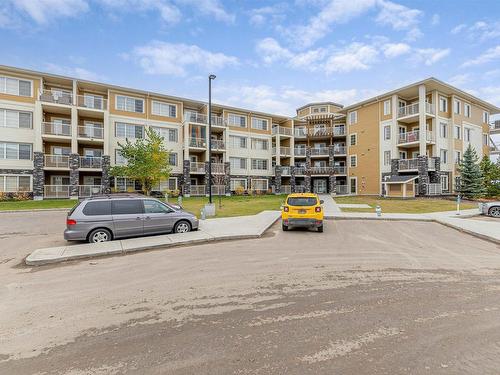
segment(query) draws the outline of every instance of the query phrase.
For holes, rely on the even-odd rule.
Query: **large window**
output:
[[[229,157],[231,171],[232,170],[246,169],[247,167],[247,159],[245,158]]]
[[[384,116],[390,115],[391,113],[391,100],[385,100],[383,106]]]
[[[252,149],[257,150],[268,150],[268,140],[256,138],[252,138],[251,141],[251,143]]]
[[[464,130],[464,141],[466,142],[470,142],[471,140],[471,129],[465,127]]]
[[[448,192],[449,190],[449,176],[446,174],[444,174],[440,176],[440,178],[441,188],[443,192]]]
[[[0,109],[0,127],[16,128],[20,128],[31,129],[32,127],[32,113],[28,112],[12,110],[4,109]]]
[[[120,150],[116,149],[118,150],[115,150],[115,164],[120,165],[125,165],[127,162],[126,158],[122,155]]]
[[[461,127],[459,125],[455,125],[454,130],[454,138],[457,139],[461,139]]]
[[[461,102],[458,100],[454,100],[454,113],[456,114],[460,114],[461,112]]]
[[[350,146],[353,146],[357,144],[357,134],[355,133],[350,135]]]
[[[116,98],[116,110],[126,111],[129,112],[144,113],[144,100],[126,96],[121,95],[117,95]]]
[[[471,117],[471,105],[466,103],[464,105],[464,115],[467,117]]]
[[[253,129],[264,130],[268,130],[268,120],[266,119],[252,117],[252,127]]]
[[[448,162],[448,151],[445,149],[441,149],[440,152],[440,160],[442,164],[447,164]]]
[[[125,123],[117,122],[115,124],[115,133],[116,137],[123,138],[144,138],[144,127],[141,125],[137,125]]]
[[[177,166],[177,153],[169,153],[169,165],[172,166]]]
[[[171,142],[175,143],[178,142],[178,130],[176,129],[160,127],[153,127],[154,131],[158,133],[159,135],[163,137],[166,142]]]
[[[448,134],[448,127],[447,123],[440,122],[440,137],[443,138],[447,138]]]
[[[391,138],[391,129],[390,125],[386,125],[388,126],[384,126],[383,131],[384,129],[384,140],[390,140]]]
[[[230,190],[233,191],[237,190],[238,188],[242,188],[245,190],[247,190],[247,179],[242,179],[244,178],[239,179],[235,178],[232,178],[230,181]]]
[[[31,191],[31,176],[13,175],[0,175],[0,192],[22,192]]]
[[[391,165],[391,151],[384,151],[384,165],[386,166]]]
[[[30,144],[20,143],[0,142],[0,159],[23,160],[32,160],[32,145]]]
[[[348,115],[349,124],[351,125],[356,124],[358,120],[357,111],[352,111],[354,112],[349,112]]]
[[[235,136],[230,135],[229,138],[230,147],[233,148],[242,148],[246,149],[247,147],[247,137]]]
[[[268,180],[266,179],[251,179],[251,188],[252,190],[263,191],[267,191],[268,189]]]
[[[0,76],[0,93],[12,95],[21,96],[32,97],[32,81],[24,80],[2,76]]]
[[[246,126],[246,116],[234,114],[230,113],[229,115],[228,113],[228,124],[232,126],[242,127],[245,128]]]
[[[152,114],[155,115],[174,118],[177,117],[177,106],[173,104],[166,103],[162,102],[154,101],[152,103]]]
[[[256,170],[268,170],[268,160],[266,159],[251,159],[251,169]]]
[[[448,99],[444,97],[439,97],[439,111],[444,112],[448,112]]]
[[[351,155],[350,158],[350,167],[354,167],[353,168],[357,166],[357,155]]]

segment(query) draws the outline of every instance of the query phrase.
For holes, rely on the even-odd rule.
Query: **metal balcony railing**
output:
[[[188,112],[190,111],[184,113],[184,120],[187,122],[196,123],[201,124],[208,125],[208,115],[195,112]],[[211,120],[211,124],[214,126],[223,126],[223,127],[227,126],[227,121],[223,118],[219,116],[212,115]]]
[[[414,159],[402,159],[398,160],[398,170],[400,171],[417,170],[418,168],[418,159],[416,158],[412,158]]]
[[[211,166],[212,174],[224,174],[225,172],[224,163],[212,163]]]
[[[418,115],[420,111],[419,103],[418,102],[402,107],[398,108],[398,116],[396,117],[401,118],[411,116]],[[435,114],[434,107],[431,103],[427,103],[426,101],[425,106],[425,110],[427,114]]]
[[[307,129],[303,128],[298,128],[294,129],[294,136],[297,138],[305,138],[307,135]]]
[[[337,174],[346,174],[347,168],[344,166],[334,166],[333,169],[334,173]]]
[[[102,168],[102,157],[84,156],[80,156],[80,168],[98,168],[96,169]]]
[[[203,162],[190,162],[190,172],[193,173],[205,173],[205,163]]]
[[[84,125],[82,126],[78,126],[78,137],[82,138],[97,139],[103,139],[104,137],[103,130],[104,130],[103,126],[93,125]]]
[[[191,185],[190,188],[190,195],[195,196],[205,196],[206,192],[206,188],[205,185]]]
[[[71,197],[70,196],[70,185],[44,185],[44,198],[62,199]]]
[[[342,155],[347,153],[347,148],[344,146],[334,146],[334,154],[337,155]]]
[[[427,195],[441,195],[442,193],[442,187],[440,183],[430,183],[428,184],[427,185]]]
[[[70,92],[54,89],[44,89],[39,91],[39,100],[44,102],[60,104],[69,105],[73,105],[73,94]]]
[[[282,166],[281,170],[281,174],[285,176],[289,176],[291,174],[291,170],[289,166]]]
[[[213,185],[211,186],[212,194],[215,195],[225,195],[226,191],[226,186],[224,185]]]
[[[79,185],[78,188],[78,196],[81,197],[89,197],[102,194],[102,186],[100,185]]]
[[[329,154],[329,148],[327,147],[314,147],[310,149],[310,152],[311,156],[328,156]]]
[[[398,137],[398,144],[400,144],[416,142],[420,141],[420,133],[422,133],[418,130],[413,131],[401,133],[400,133]],[[432,142],[433,140],[433,135],[431,131],[426,131],[426,142]]]
[[[214,150],[224,150],[225,148],[225,144],[224,140],[212,139],[211,142],[211,149]]]
[[[44,135],[70,136],[71,136],[71,124],[67,123],[55,122],[42,122],[42,131]]]
[[[65,155],[44,155],[44,167],[61,168],[69,168],[69,156]]]
[[[305,175],[305,170],[307,169],[304,167],[295,167],[295,175]]]
[[[272,133],[273,135],[277,134],[289,136],[292,136],[293,133],[291,128],[284,127],[280,126],[276,126],[272,128]]]
[[[329,136],[333,134],[333,128],[329,127],[318,127],[314,128],[310,128],[309,131],[309,136],[312,137],[322,137]]]
[[[189,147],[200,148],[205,148],[207,147],[207,143],[205,139],[203,138],[190,138],[189,141]]]
[[[305,146],[304,148],[296,148],[298,147],[294,148],[294,155],[297,156],[305,156],[306,154],[306,150]]]
[[[102,96],[92,95],[77,95],[77,106],[80,107],[101,110],[106,110],[108,101],[104,98]]]
[[[333,170],[333,168],[329,167],[318,167],[314,166],[316,167],[311,167],[310,170],[311,174],[330,174]]]
[[[281,185],[281,193],[284,194],[291,194],[291,185]]]
[[[349,189],[348,185],[341,185],[337,184],[335,188],[336,194],[340,195],[344,195],[348,194],[349,190]]]

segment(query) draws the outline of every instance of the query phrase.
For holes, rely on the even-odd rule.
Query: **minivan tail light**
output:
[[[77,224],[76,220],[72,219],[67,219],[67,222],[66,222],[68,226],[75,225]]]
[[[284,206],[283,210],[285,211],[283,212],[289,212],[289,207],[288,206]]]
[[[315,210],[315,212],[321,212],[321,207],[316,207]]]

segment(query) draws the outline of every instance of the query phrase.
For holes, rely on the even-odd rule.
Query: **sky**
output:
[[[213,72],[217,77],[213,84],[213,100],[218,103],[285,115],[294,115],[296,108],[313,101],[332,101],[348,105],[386,91],[433,76],[500,106],[500,0],[462,1],[345,0],[235,1],[211,0],[0,0],[0,64],[59,74],[199,100],[208,100],[207,76]]]

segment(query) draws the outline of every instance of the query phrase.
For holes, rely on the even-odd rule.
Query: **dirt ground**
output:
[[[323,234],[303,231],[281,232],[277,224],[262,239],[224,242],[162,250],[34,268],[22,267],[19,260],[29,244],[54,241],[51,234],[58,229],[50,224],[39,230],[47,235],[26,234],[21,226],[17,230],[25,234],[0,239],[0,374],[347,374],[497,374],[500,364],[500,251],[498,246],[434,223],[414,222],[328,221]],[[3,222],[0,215],[0,228],[16,228],[14,221]]]

